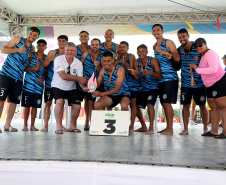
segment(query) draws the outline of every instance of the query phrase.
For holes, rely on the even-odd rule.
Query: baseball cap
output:
[[[222,59],[225,59],[226,58],[226,54],[225,54]]]
[[[195,40],[195,44],[206,44],[206,40],[203,38],[199,38]]]

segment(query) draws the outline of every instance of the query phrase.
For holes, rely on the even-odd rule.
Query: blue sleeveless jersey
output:
[[[125,66],[124,67],[125,71],[126,81],[130,91],[140,91],[141,89],[139,79],[137,82],[134,78],[134,76],[129,73]],[[131,54],[128,54],[127,63],[130,67],[130,65],[129,58]],[[119,55],[119,66],[123,67],[121,62],[121,58]]]
[[[200,60],[201,58],[199,57],[197,61],[193,61],[195,56],[196,57],[200,55],[199,54],[196,50],[194,46],[194,42],[192,42],[192,45],[190,49],[190,53],[189,51],[184,50],[184,53],[181,45],[178,49],[178,53],[179,52],[182,64],[181,67],[181,86],[183,87],[190,88],[194,88],[203,87],[204,85],[201,78],[201,75],[193,71],[193,75],[195,83],[195,86],[191,86],[191,78],[190,67],[190,63],[192,62],[198,66],[199,66]],[[189,52],[189,54],[187,53]]]
[[[171,61],[164,56],[166,55],[161,55],[160,53],[155,50],[154,51],[155,57],[159,62],[160,67],[162,74],[162,79],[159,80],[159,82],[163,82],[168,81],[178,80],[178,77],[177,72],[173,67]],[[162,42],[161,46],[160,46],[163,51],[169,52],[166,47],[166,43],[167,39],[163,39],[165,40]],[[156,44],[157,46],[157,43]]]
[[[26,72],[26,73],[23,86],[23,91],[32,92],[30,93],[42,94],[43,92],[43,84],[39,83],[38,79],[43,77],[43,76],[45,72],[45,68],[41,67],[39,71],[30,70],[32,71]],[[36,58],[34,51],[32,54],[32,59],[27,67],[35,67],[37,64],[37,56]],[[46,58],[46,54],[42,59],[39,59],[39,62],[41,62],[40,66],[41,66],[44,59]]]
[[[103,54],[105,51],[109,51],[113,53],[114,54],[116,54],[116,43],[113,42],[112,48],[108,49],[109,50],[105,49],[104,44],[105,43],[101,43],[100,53]]]
[[[159,80],[155,78],[151,75],[145,75],[145,78],[144,76],[142,72],[141,73],[142,68],[141,67],[141,63],[140,58],[138,58],[138,62],[139,74],[139,78],[141,86],[141,91],[150,91],[152,89],[158,89],[158,86]],[[147,67],[146,69],[150,71],[154,71],[154,70],[151,64],[151,58],[153,57],[148,56],[148,62]]]
[[[118,65],[116,66],[111,78],[110,84],[108,86],[108,83],[110,76],[111,75],[107,74],[107,70],[105,68],[104,71],[104,87],[105,91],[107,91],[111,90],[115,88],[115,84],[117,79],[116,75],[118,70],[120,66]],[[118,92],[114,94],[112,94],[113,96],[122,95],[126,95],[130,96],[130,94],[126,81],[126,80],[125,78],[119,91],[120,92]]]
[[[83,54],[79,47],[79,45],[77,45],[77,60],[78,58],[81,62],[81,60]],[[90,49],[90,46],[89,47]]]
[[[85,60],[83,64],[83,76],[87,78],[87,80],[89,80],[93,73],[94,72],[96,78],[98,78],[99,74],[99,71],[97,70],[95,70],[95,66],[91,58],[91,54],[89,53],[88,53]],[[83,89],[77,84],[78,89],[81,91],[83,91]],[[101,54],[97,59],[97,61],[99,61],[100,63],[101,59]]]
[[[51,61],[49,65],[47,67],[47,74],[45,80],[45,88],[51,88],[51,84],[53,76],[54,70],[53,71],[54,64],[53,63],[55,62]],[[57,58],[58,54],[58,49],[56,49],[56,53],[55,55]]]
[[[8,55],[4,63],[0,72],[0,74],[14,79],[16,80],[23,81],[23,77],[25,68],[27,63],[29,60],[29,54],[32,50],[32,44],[30,47],[26,47],[25,40],[22,36],[20,42],[13,48],[20,48],[23,44],[25,45],[24,48],[26,49],[26,53],[16,53],[8,54]]]

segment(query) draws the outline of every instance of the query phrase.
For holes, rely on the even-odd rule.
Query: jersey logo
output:
[[[76,74],[76,69],[73,69],[73,74]]]
[[[42,104],[41,103],[41,99],[38,99],[37,102],[38,105]]]
[[[204,95],[203,97],[202,95],[200,98],[200,102],[201,100],[203,102],[205,99]]]
[[[214,98],[217,94],[217,91],[213,91],[212,94]]]
[[[152,100],[152,96],[150,96],[152,95],[148,96],[148,100]]]
[[[163,99],[167,99],[167,94],[163,94]]]

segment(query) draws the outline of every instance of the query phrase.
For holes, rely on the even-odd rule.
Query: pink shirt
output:
[[[201,58],[199,66],[196,70],[197,73],[200,74],[203,82],[206,87],[210,87],[211,86],[219,80],[224,76],[225,72],[220,63],[220,60],[218,54],[212,50],[208,50]]]

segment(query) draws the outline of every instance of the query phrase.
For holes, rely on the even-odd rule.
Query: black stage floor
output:
[[[23,132],[21,131],[23,123],[22,122],[13,122],[12,125],[20,130],[16,133],[4,132],[0,134],[0,160],[24,160],[67,161],[82,161],[114,163],[137,164],[147,165],[170,166],[180,167],[203,168],[226,170],[226,140],[221,140],[213,138],[203,137],[201,136],[202,130],[202,125],[194,125],[190,126],[190,132],[188,136],[180,136],[181,126],[175,123],[174,136],[163,136],[155,132],[155,134],[151,136],[144,135],[144,133],[132,133],[129,137],[107,136],[89,136],[87,132],[82,131],[82,133],[65,133],[62,135],[58,135],[54,133],[55,129],[55,123],[51,124],[48,133],[38,132]],[[159,130],[165,127],[165,123],[159,123],[157,129]],[[83,129],[83,121],[79,121],[78,128]],[[38,128],[42,128],[42,124],[40,123],[36,125]],[[136,128],[139,128],[139,123],[136,123]],[[3,128],[3,123],[1,123],[0,128]]]

